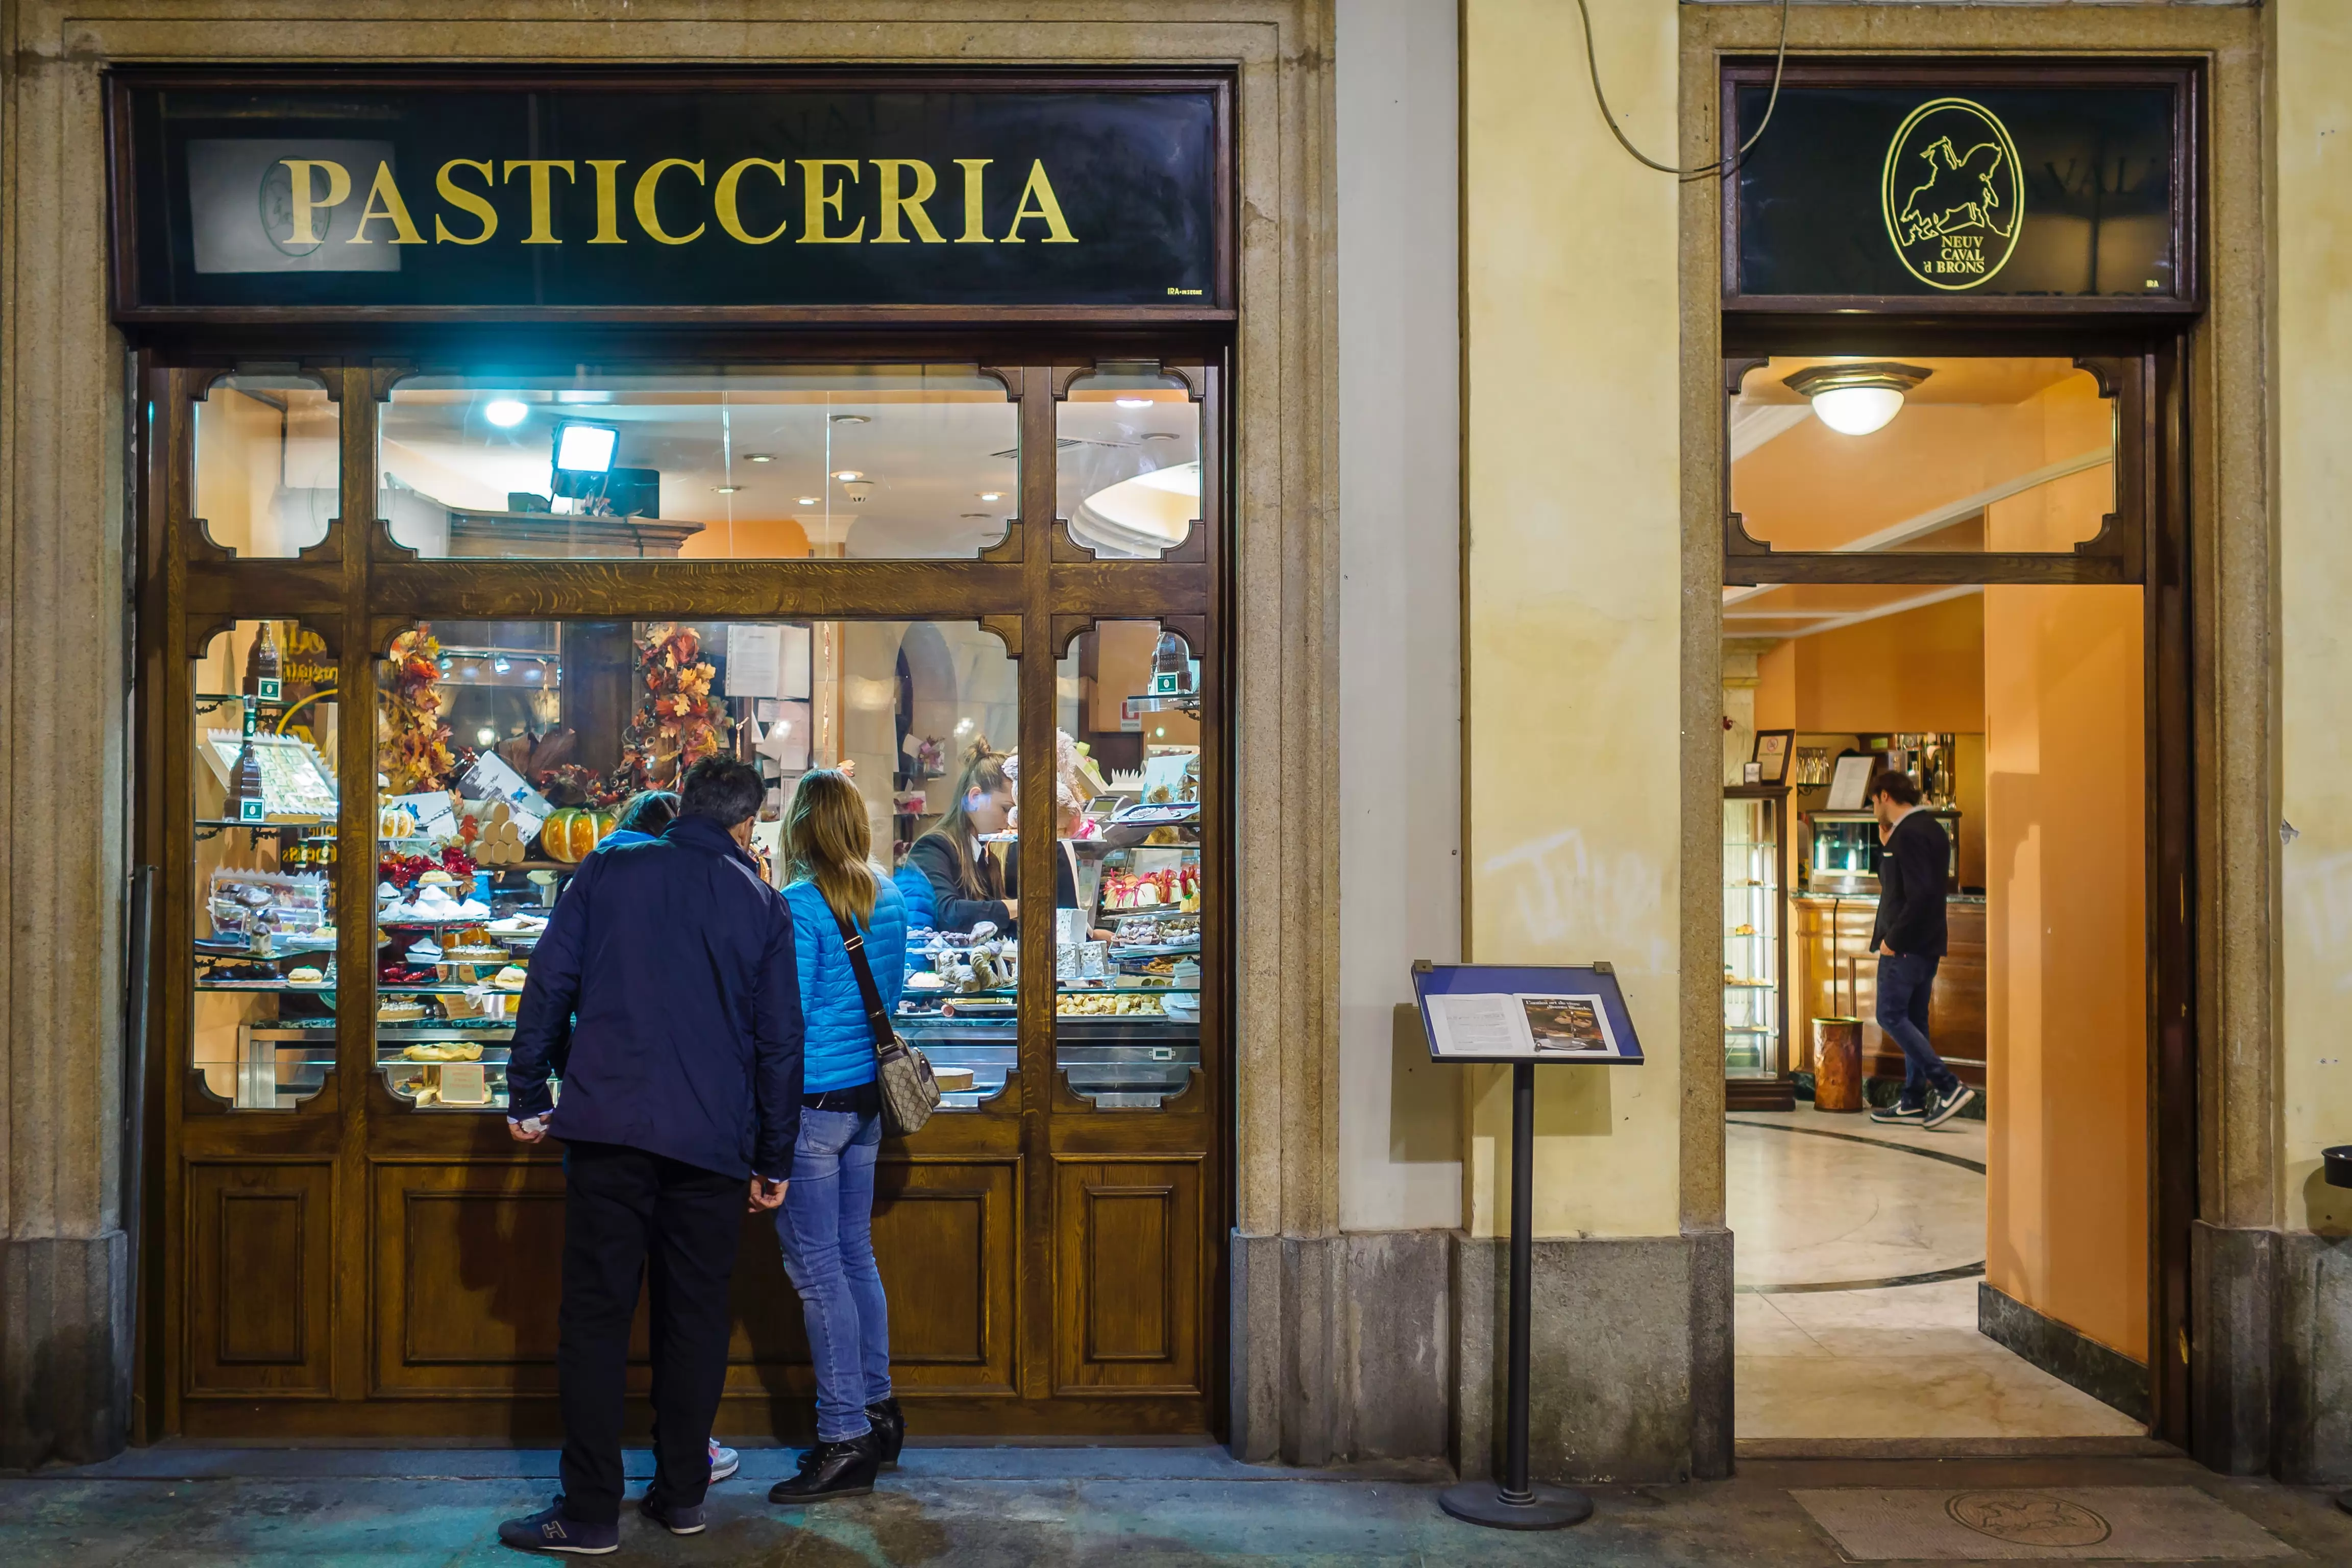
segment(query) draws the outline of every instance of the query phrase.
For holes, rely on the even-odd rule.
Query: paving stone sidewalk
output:
[[[2195,1487],[2244,1515],[2298,1554],[2273,1561],[2352,1564],[2352,1522],[2324,1492],[2217,1477],[2184,1459],[1779,1460],[1749,1462],[1728,1482],[1594,1489],[1595,1518],[1570,1531],[1529,1536],[1474,1529],[1444,1517],[1434,1504],[1443,1478],[1428,1471],[1291,1470],[1239,1465],[1216,1447],[914,1448],[873,1498],[789,1510],[764,1502],[767,1485],[790,1470],[790,1450],[746,1450],[742,1475],[713,1489],[706,1534],[674,1539],[628,1512],[617,1563],[867,1568],[1118,1564],[1120,1568],[1187,1568],[1213,1564],[1489,1565],[1832,1565],[1848,1561],[1790,1492],[1828,1487],[1949,1489],[2132,1486]],[[496,1543],[496,1522],[542,1504],[554,1487],[551,1450],[163,1447],[134,1451],[104,1465],[0,1479],[0,1564],[84,1568],[120,1564],[518,1564],[526,1558]],[[629,1455],[634,1491],[651,1468],[643,1451]]]

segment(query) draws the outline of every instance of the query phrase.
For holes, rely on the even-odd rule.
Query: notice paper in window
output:
[[[1622,1055],[1599,994],[1436,994],[1425,998],[1435,1055],[1441,1058],[1558,1060],[1617,1058]]]

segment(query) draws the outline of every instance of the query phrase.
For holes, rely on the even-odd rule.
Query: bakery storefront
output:
[[[138,626],[136,859],[158,868],[147,972],[150,1208],[141,1336],[148,1436],[544,1437],[552,1428],[562,1184],[557,1159],[506,1139],[504,1059],[537,931],[627,800],[719,752],[757,761],[780,799],[810,767],[853,768],[887,862],[942,822],[978,836],[995,864],[911,941],[900,1021],[950,1086],[944,1112],[886,1155],[876,1222],[900,1388],[928,1433],[1177,1434],[1221,1429],[1230,1175],[1231,645],[1223,608],[1234,307],[1231,74],[898,76],[177,72],[124,69],[107,76],[115,318],[135,356]],[[802,1434],[813,1389],[796,1299],[764,1234],[744,1247],[722,1432]]]

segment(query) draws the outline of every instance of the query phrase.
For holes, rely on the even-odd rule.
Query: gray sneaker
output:
[[[1963,1082],[1948,1095],[1939,1095],[1924,1121],[1923,1125],[1929,1128],[1938,1127],[1955,1117],[1978,1098],[1978,1090]]]
[[[710,1465],[709,1482],[716,1483],[728,1479],[737,1474],[740,1468],[740,1455],[736,1449],[720,1444],[712,1437],[708,1444]]]

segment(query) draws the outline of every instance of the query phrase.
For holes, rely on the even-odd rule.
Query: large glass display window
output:
[[[772,349],[733,363],[698,363],[302,361],[302,373],[149,362],[154,437],[143,445],[151,669],[147,834],[170,889],[153,1048],[184,1066],[164,1102],[165,1208],[199,1221],[165,1237],[181,1310],[165,1335],[166,1429],[197,1435],[518,1433],[551,1417],[562,1175],[556,1148],[517,1145],[505,1132],[510,1042],[543,935],[583,864],[658,823],[634,816],[704,755],[752,761],[768,781],[753,854],[779,889],[794,879],[782,816],[796,783],[815,768],[847,773],[866,803],[870,858],[908,911],[890,1020],[938,1072],[943,1106],[918,1133],[883,1143],[873,1236],[892,1300],[893,1379],[934,1433],[1199,1431],[1212,1424],[1229,1087],[1221,1026],[1231,859],[1221,743],[1219,365],[1120,361],[782,363]],[[799,1436],[813,1379],[772,1234],[747,1221],[722,1430]]]

